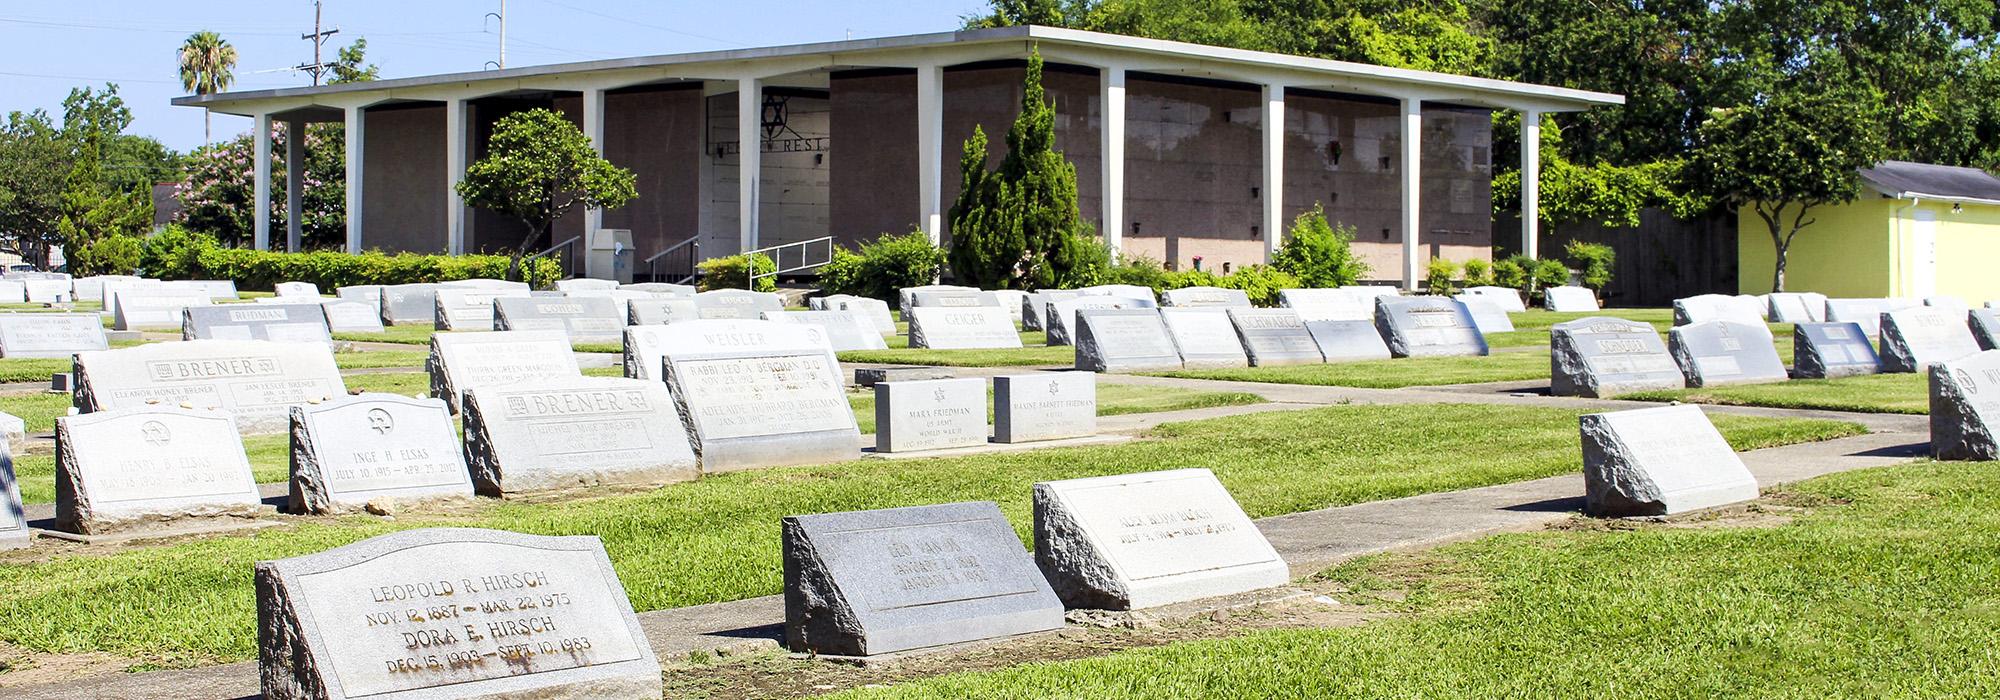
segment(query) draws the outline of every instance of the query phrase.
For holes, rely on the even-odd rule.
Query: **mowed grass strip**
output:
[[[1104,416],[1173,411],[1264,403],[1266,399],[1247,392],[1222,392],[1172,387],[1148,387],[1113,384],[1099,384],[1096,389],[1097,415]],[[870,391],[850,393],[848,398],[862,433],[874,433],[876,400]],[[987,422],[993,421],[992,390],[987,391]]]
[[[1509,352],[1480,357],[1447,357],[1413,358],[1282,366],[1172,371],[1148,374],[1181,378],[1367,388],[1391,388],[1548,379],[1551,360],[1546,352]]]
[[[1652,401],[1676,401],[1704,404],[1927,415],[1929,408],[1928,375],[1913,373],[1899,373],[1855,376],[1835,379],[1803,379],[1769,383],[1641,392],[1623,395],[1617,398]]]
[[[2000,508],[2000,484],[1987,464],[1943,463],[1891,467],[1834,475],[1778,489],[1766,498],[1779,513],[1761,527],[1624,525],[1499,536],[1431,551],[1370,557],[1329,572],[1349,604],[1410,614],[1353,627],[1259,632],[1236,638],[1178,644],[1084,660],[955,675],[838,696],[869,699],[980,698],[1371,697],[1566,698],[1853,697],[1967,698],[2000,696],[2000,623]]]
[[[6,562],[37,555],[30,551],[0,554],[0,641],[41,652],[109,652],[168,666],[255,658],[254,562],[321,551],[395,529],[429,526],[472,526],[541,534],[590,534],[602,537],[633,604],[641,611],[778,594],[782,587],[778,525],[784,516],[975,500],[997,500],[1024,540],[1030,537],[1030,486],[1037,481],[1191,467],[1212,468],[1253,517],[1572,473],[1580,467],[1576,410],[1446,404],[1415,406],[1347,406],[1249,415],[1164,425],[1151,432],[1156,439],[1121,444],[916,460],[863,460],[832,465],[729,473],[640,493],[548,504],[486,502],[468,514],[444,517],[405,511],[394,523],[361,516],[106,555],[61,555],[45,561]],[[1716,416],[1716,422],[1738,450],[1856,434],[1862,429],[1853,423]]]

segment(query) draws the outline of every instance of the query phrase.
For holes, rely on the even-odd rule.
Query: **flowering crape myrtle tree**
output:
[[[254,209],[254,147],[249,133],[225,142],[205,147],[191,154],[184,176],[176,186],[176,196],[182,207],[175,220],[191,229],[210,234],[228,245],[246,245],[252,237]],[[316,124],[304,129],[303,248],[312,249],[339,246],[345,239],[345,187],[344,134],[339,124]],[[290,135],[288,128],[274,130],[271,213],[273,230],[284,230],[292,217],[286,196],[288,167],[283,158]]]

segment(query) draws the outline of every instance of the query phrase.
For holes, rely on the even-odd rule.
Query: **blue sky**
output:
[[[135,114],[134,132],[152,136],[181,151],[202,143],[202,111],[170,106],[169,99],[181,95],[174,54],[188,33],[205,29],[219,32],[239,50],[235,90],[307,85],[309,78],[288,68],[311,60],[311,44],[298,36],[311,30],[313,8],[311,0],[199,0],[185,4],[142,0],[8,0],[0,4],[0,112],[43,108],[59,116],[61,99],[75,86],[115,82]],[[680,0],[649,2],[634,0],[507,0],[509,67],[597,59],[929,32],[956,29],[962,16],[985,8],[984,0]],[[368,59],[381,67],[383,78],[480,69],[498,53],[494,24],[482,15],[499,10],[500,0],[324,0],[324,23],[341,30],[328,44],[343,46],[361,36],[368,39]],[[214,129],[217,140],[247,129],[249,120],[217,116]]]

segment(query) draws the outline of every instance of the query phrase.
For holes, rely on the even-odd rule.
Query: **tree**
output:
[[[615,210],[637,197],[635,175],[629,170],[617,167],[592,150],[590,140],[558,111],[539,108],[510,114],[495,123],[485,157],[470,166],[456,189],[467,205],[488,209],[521,221],[526,231],[522,242],[512,253],[509,276],[518,280],[522,261],[530,248],[550,234],[553,223],[579,207]]]
[[[188,164],[174,191],[182,206],[175,221],[231,245],[246,245],[253,235],[254,149],[250,134],[244,133],[230,140],[205,147],[188,156]],[[302,200],[302,242],[306,250],[338,246],[345,238],[345,176],[342,127],[337,124],[310,124],[303,132],[305,155]],[[277,129],[271,155],[272,189],[279,194],[288,190],[288,169],[284,159],[287,142],[295,136],[289,129]],[[271,208],[273,230],[285,230],[292,216],[286,197],[274,195]]]
[[[366,63],[365,55],[367,42],[365,38],[359,38],[348,46],[339,49],[332,67],[333,77],[329,80],[329,84],[339,84],[375,81],[379,76],[379,67],[371,63]]]
[[[0,234],[12,241],[23,254],[45,261],[47,256],[40,252],[61,241],[56,239],[56,227],[64,212],[63,194],[70,169],[70,153],[59,128],[41,109],[28,112],[11,112],[0,132]]]
[[[1007,133],[1008,152],[996,171],[986,172],[986,136],[977,126],[961,157],[963,187],[951,210],[951,267],[959,283],[988,288],[1023,289],[1067,287],[1091,283],[1108,262],[1108,255],[1078,211],[1075,168],[1054,146],[1054,109],[1042,88],[1042,61],[1037,50],[1031,53],[1024,75],[1022,109]]]
[[[227,90],[233,82],[233,71],[238,58],[236,49],[215,32],[203,31],[189,35],[179,51],[179,74],[183,89],[190,91],[197,95],[209,95]],[[204,111],[204,142],[211,141],[209,115]]]

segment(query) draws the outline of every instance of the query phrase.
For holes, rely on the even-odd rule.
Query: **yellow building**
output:
[[[1817,292],[1838,298],[1954,296],[1977,305],[1989,300],[2000,300],[2000,277],[1990,263],[2000,259],[2000,179],[1980,169],[1888,161],[1860,172],[1863,195],[1848,204],[1814,207],[1806,217],[1814,222],[1795,237],[1788,256],[1786,291]],[[1755,295],[1772,291],[1775,249],[1766,223],[1748,206],[1738,211],[1739,292]]]

